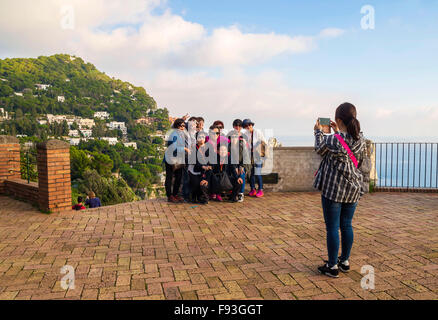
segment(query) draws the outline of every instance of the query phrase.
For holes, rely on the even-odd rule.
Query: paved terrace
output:
[[[247,199],[243,204],[213,203],[206,207],[183,204],[169,204],[161,200],[131,203],[80,212],[66,212],[48,215],[39,212],[30,205],[0,196],[0,299],[6,299],[297,299],[438,299],[438,194],[414,194],[377,193],[364,196],[358,207],[355,218],[355,242],[351,259],[352,271],[335,279],[319,275],[315,270],[325,256],[325,235],[319,195],[315,193],[268,194],[264,199]],[[76,269],[76,289],[65,291],[60,287],[60,268],[68,263]],[[366,264],[374,266],[376,276],[375,289],[369,292],[360,287],[360,267]]]

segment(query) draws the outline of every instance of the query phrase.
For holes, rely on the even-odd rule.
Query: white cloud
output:
[[[188,21],[165,8],[165,1],[155,0],[142,1],[138,0],[95,0],[91,1],[79,0],[71,0],[68,4],[74,8],[74,30],[61,29],[62,12],[60,8],[68,3],[58,0],[22,1],[3,1],[0,5],[0,47],[4,54],[21,55],[35,55],[56,53],[61,51],[83,55],[89,60],[98,62],[107,59],[109,55],[116,57],[124,57],[132,63],[146,67],[163,68],[178,66],[187,68],[194,67],[216,67],[252,65],[267,61],[281,54],[290,54],[307,52],[316,48],[318,39],[322,37],[335,37],[342,34],[342,30],[333,28],[323,30],[320,34],[313,36],[292,36],[273,33],[244,33],[237,26],[221,27],[215,29],[210,33],[200,24]],[[160,6],[165,12],[153,15],[152,10]]]
[[[319,33],[319,37],[324,38],[333,38],[338,37],[344,34],[345,32],[345,30],[337,28],[327,28],[325,29],[324,29]]]
[[[438,111],[438,106],[419,108],[411,103],[405,103],[402,111],[395,101],[391,103],[392,96],[384,103],[350,92],[325,92],[321,90],[297,88],[287,85],[290,81],[281,70],[266,70],[266,66],[256,74],[247,72],[248,66],[263,66],[263,63],[282,55],[302,54],[317,49],[319,41],[340,37],[345,31],[337,28],[326,28],[314,35],[298,35],[292,36],[288,34],[244,32],[244,28],[236,25],[219,27],[209,31],[201,24],[187,20],[183,16],[172,13],[163,0],[95,0],[91,1],[79,0],[67,1],[75,8],[75,30],[65,30],[60,27],[61,14],[60,7],[68,2],[59,0],[0,1],[0,57],[24,56],[28,57],[58,53],[75,54],[94,64],[101,70],[109,74],[145,87],[158,102],[160,106],[168,107],[173,115],[186,114],[203,115],[209,120],[223,119],[229,125],[234,118],[251,117],[259,127],[273,128],[277,134],[310,135],[317,116],[332,116],[337,105],[345,101],[351,101],[357,105],[361,122],[366,131],[379,135],[387,135],[388,130],[412,123],[425,134],[434,134]],[[399,130],[409,135],[414,129]]]
[[[385,109],[379,108],[376,112],[376,118],[378,119],[382,119],[389,118],[394,112],[394,110]]]
[[[208,124],[219,118],[226,123],[226,127],[230,128],[233,120],[237,118],[251,118],[259,128],[268,129],[273,129],[275,134],[283,135],[311,133],[317,116],[331,116],[336,106],[341,102],[342,93],[323,93],[312,90],[295,89],[285,85],[286,80],[282,74],[276,71],[265,71],[255,75],[248,75],[241,69],[227,69],[221,77],[213,77],[204,72],[200,72],[187,75],[176,71],[164,71],[158,74],[153,80],[145,82],[145,86],[161,105],[169,108],[176,117],[188,113],[195,116],[203,116]]]

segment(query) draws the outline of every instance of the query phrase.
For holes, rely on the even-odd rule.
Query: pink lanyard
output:
[[[356,168],[358,168],[358,162],[354,155],[345,141],[339,134],[334,134],[334,135],[339,141],[346,151],[347,151],[348,155],[352,161]]]

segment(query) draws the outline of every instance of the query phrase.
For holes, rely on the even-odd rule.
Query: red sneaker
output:
[[[257,193],[255,189],[254,189],[249,192],[249,196],[253,197],[256,196]]]
[[[172,194],[169,198],[168,196],[168,202],[174,203],[178,202],[177,201],[173,195]]]
[[[260,198],[264,196],[264,194],[263,190],[259,190],[256,194],[255,196],[258,198]]]
[[[216,199],[217,201],[222,202],[223,200],[220,194],[217,194]]]
[[[177,202],[183,202],[184,199],[178,195],[174,196],[174,198],[176,201]]]

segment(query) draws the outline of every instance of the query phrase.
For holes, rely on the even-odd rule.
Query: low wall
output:
[[[34,182],[29,182],[29,184],[26,180],[20,179],[16,179],[12,180],[5,180],[5,193],[8,195],[33,204],[38,205],[38,193],[39,195],[38,187],[38,183]]]
[[[278,174],[278,183],[274,184],[264,183],[265,189],[275,192],[303,192],[316,191],[313,187],[314,177],[315,173],[319,167],[322,157],[315,152],[314,147],[282,147],[273,149],[273,164],[272,174]],[[367,140],[367,150],[362,165],[361,170],[364,177],[364,189],[368,193],[370,180],[370,172],[373,165],[372,161],[374,158],[371,141]]]
[[[264,184],[264,188],[267,190],[282,192],[295,191],[315,191],[312,185],[313,185],[314,174],[318,168],[321,160],[320,156],[316,154],[313,147],[282,147],[273,149],[273,166],[272,173],[278,174],[278,184]]]
[[[36,203],[41,210],[45,212],[57,212],[71,209],[71,192],[70,145],[66,142],[58,140],[50,140],[37,144],[37,155],[38,183],[28,183],[21,179],[20,166],[20,147],[19,140],[15,137],[0,135],[0,194],[7,194],[24,200],[32,203]]]

